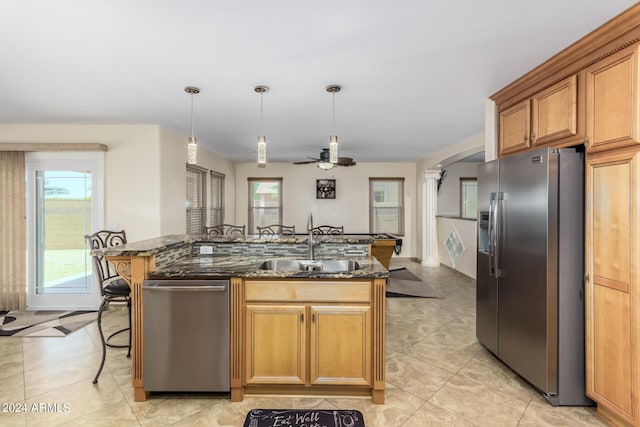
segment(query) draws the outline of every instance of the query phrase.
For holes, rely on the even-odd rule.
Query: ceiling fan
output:
[[[313,160],[295,162],[292,164],[305,164],[318,163],[318,167],[325,169],[331,169],[334,165],[341,166],[353,166],[357,164],[352,158],[348,157],[339,157],[338,162],[334,164],[329,161],[330,155],[329,148],[323,148],[320,154],[320,158],[307,157]]]

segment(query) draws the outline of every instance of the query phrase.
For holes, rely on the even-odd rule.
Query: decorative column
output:
[[[422,252],[422,265],[428,267],[439,267],[437,239],[437,222],[436,218],[437,210],[437,182],[440,177],[440,171],[430,170],[425,170],[425,179],[423,183],[423,190],[424,210],[422,227],[423,233],[422,239],[423,243]]]

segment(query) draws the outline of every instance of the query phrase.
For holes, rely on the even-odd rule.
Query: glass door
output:
[[[84,236],[100,228],[102,221],[101,185],[102,179],[102,153],[30,153],[26,160],[28,210],[27,214],[28,232],[28,283],[27,304],[29,308],[66,309],[92,309],[97,307],[100,294],[98,286],[92,274],[92,259]]]

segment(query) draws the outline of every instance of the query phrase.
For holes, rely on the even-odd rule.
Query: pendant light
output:
[[[258,155],[257,162],[259,167],[266,167],[267,158],[266,147],[266,138],[263,133],[263,94],[269,91],[269,88],[266,86],[255,86],[254,91],[260,94],[260,133],[258,137],[258,141],[257,150]]]
[[[338,153],[338,138],[335,131],[335,94],[341,90],[341,86],[337,85],[331,85],[326,87],[327,92],[332,93],[333,115],[333,132],[330,137],[329,144],[329,162],[335,165],[338,161],[339,154]]]
[[[191,94],[191,135],[188,142],[188,152],[187,163],[192,164],[197,164],[197,149],[196,138],[194,137],[193,114],[193,95],[199,93],[200,89],[196,87],[192,86],[188,86],[184,88],[185,92]]]

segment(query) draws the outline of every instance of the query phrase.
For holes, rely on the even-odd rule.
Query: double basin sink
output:
[[[266,261],[261,264],[260,269],[272,271],[289,271],[330,272],[342,272],[358,270],[360,265],[355,261],[351,260],[296,260],[274,259]]]

